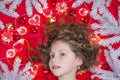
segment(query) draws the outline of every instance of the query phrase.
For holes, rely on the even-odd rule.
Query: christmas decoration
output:
[[[16,52],[15,51],[14,49],[9,49],[8,51],[7,49],[6,56],[7,58],[11,58],[15,57]]]
[[[59,15],[60,13],[60,15],[66,13],[68,9],[68,7],[66,3],[57,3],[56,5],[56,9]]]
[[[21,39],[19,40],[12,45],[14,46],[12,46],[15,51],[18,52],[22,50],[23,49],[24,41],[26,40],[23,39]]]
[[[13,35],[12,37],[13,33],[13,32],[8,30],[7,31],[3,31],[3,33],[1,35],[1,40],[5,43],[11,43],[9,42],[13,41]]]
[[[38,31],[38,27],[31,27],[30,32],[33,33],[37,33]]]
[[[4,29],[4,26],[1,20],[0,21],[0,29]]]
[[[27,23],[26,16],[23,16],[18,18],[18,23],[21,24],[26,24]]]
[[[80,8],[79,11],[80,16],[86,16],[87,15],[89,11],[85,8]]]
[[[23,26],[22,26],[18,28],[17,31],[20,35],[25,35],[27,32],[27,28]]]
[[[31,18],[29,20],[29,24],[31,25],[35,25],[40,26],[40,16],[36,14]]]
[[[13,25],[9,23],[10,24],[6,24],[7,31],[8,30],[12,30],[13,29]]]

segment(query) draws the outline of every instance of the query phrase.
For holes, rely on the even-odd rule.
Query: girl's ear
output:
[[[83,63],[83,62],[82,58],[78,57],[77,58],[77,66],[81,66]]]

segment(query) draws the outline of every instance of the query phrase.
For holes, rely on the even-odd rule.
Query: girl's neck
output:
[[[58,78],[58,80],[78,80],[75,78],[67,77],[65,78]]]
[[[76,75],[70,75],[72,76],[68,75],[70,76],[66,75],[68,76],[62,76],[58,77],[58,80],[77,80],[76,77]]]

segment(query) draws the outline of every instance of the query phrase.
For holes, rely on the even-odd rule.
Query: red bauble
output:
[[[27,32],[27,28],[24,26],[22,26],[18,28],[17,31],[20,35],[25,35]]]
[[[16,41],[20,39],[20,36],[18,35],[13,35],[13,40]]]
[[[27,19],[26,16],[23,16],[18,18],[18,23],[21,24],[26,24],[27,23]]]
[[[31,27],[30,32],[33,33],[37,33],[38,31],[38,27]]]
[[[90,19],[89,17],[83,17],[82,20],[84,23],[88,23]]]
[[[15,51],[14,49],[8,49],[6,53],[6,57],[8,58],[12,58],[15,57],[16,52]]]

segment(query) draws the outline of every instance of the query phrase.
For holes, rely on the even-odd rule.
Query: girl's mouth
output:
[[[51,68],[53,69],[57,69],[61,67],[59,66],[58,66],[55,65]]]

